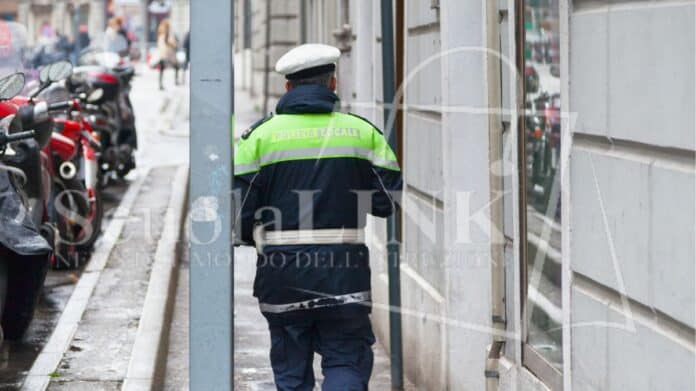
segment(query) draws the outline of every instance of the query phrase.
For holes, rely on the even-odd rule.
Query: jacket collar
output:
[[[339,99],[335,93],[327,87],[319,85],[300,85],[293,88],[284,95],[279,101],[276,107],[276,114],[293,114],[316,113],[329,113],[334,111],[335,104]]]

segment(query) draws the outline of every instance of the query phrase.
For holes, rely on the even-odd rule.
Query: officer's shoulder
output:
[[[368,124],[373,128],[379,133],[381,134],[383,133],[380,128],[373,123],[369,120],[361,116],[351,112],[346,112],[345,114],[359,119]]]
[[[244,131],[241,137],[244,140],[248,139],[254,131],[262,125],[267,122],[273,118],[273,113],[268,113],[270,114],[260,119],[254,123],[248,128]]]

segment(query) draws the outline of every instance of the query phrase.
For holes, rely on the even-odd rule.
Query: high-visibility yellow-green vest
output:
[[[397,159],[381,132],[369,122],[355,115],[336,112],[322,114],[287,114],[275,115],[260,124],[238,142],[234,156],[234,175],[241,175],[256,172],[263,167],[285,161],[309,159],[354,158],[367,160],[374,166],[390,170],[399,171]]]

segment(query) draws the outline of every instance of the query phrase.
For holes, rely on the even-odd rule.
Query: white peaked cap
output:
[[[286,76],[305,70],[326,65],[335,65],[341,54],[339,49],[333,46],[322,44],[303,44],[292,49],[283,55],[277,62],[275,66],[276,72]]]

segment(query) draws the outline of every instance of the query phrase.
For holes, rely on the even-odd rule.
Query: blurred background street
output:
[[[135,153],[137,167],[122,180],[113,181],[102,193],[104,203],[104,227],[108,227],[113,220],[127,218],[135,224],[142,224],[142,216],[114,216],[126,192],[134,182],[145,181],[145,187],[154,186],[166,190],[173,177],[175,167],[188,167],[188,74],[185,68],[184,40],[188,31],[188,1],[160,2],[122,1],[19,1],[0,2],[0,78],[13,71],[22,71],[29,77],[34,77],[40,68],[61,60],[72,61],[76,66],[81,65],[81,53],[103,46],[108,23],[115,18],[121,18],[123,32],[129,43],[129,59],[135,72],[131,86],[130,99],[135,116],[139,147]],[[75,270],[49,270],[35,313],[34,319],[21,340],[4,340],[0,352],[0,389],[17,389],[24,381],[32,366],[54,331],[84,270],[84,265]],[[170,64],[165,71],[161,89],[158,70],[157,29],[162,20],[171,20],[171,34],[176,43],[174,50],[182,64],[175,84],[175,71]],[[127,294],[120,298],[135,310],[135,320],[140,316],[137,301],[133,301],[138,294],[137,290],[128,291],[126,284],[121,284],[119,291]],[[141,209],[166,206],[166,198],[148,201],[138,199],[135,208]],[[113,340],[123,336],[123,330],[113,326],[110,332],[106,327],[100,337]],[[138,255],[135,250],[126,251],[115,249],[112,258],[129,258]],[[139,276],[142,288],[147,288],[148,273]],[[120,362],[122,366],[128,364],[129,354],[124,354]],[[68,370],[66,365],[55,372],[57,378],[59,373]],[[104,346],[94,341],[92,349]],[[114,367],[104,363],[103,367],[114,371]],[[100,378],[97,373],[90,373],[94,379]],[[117,265],[116,259],[110,259],[111,265]],[[159,196],[169,197],[166,191]],[[116,325],[115,317],[108,315]],[[131,329],[131,338],[137,329]]]

